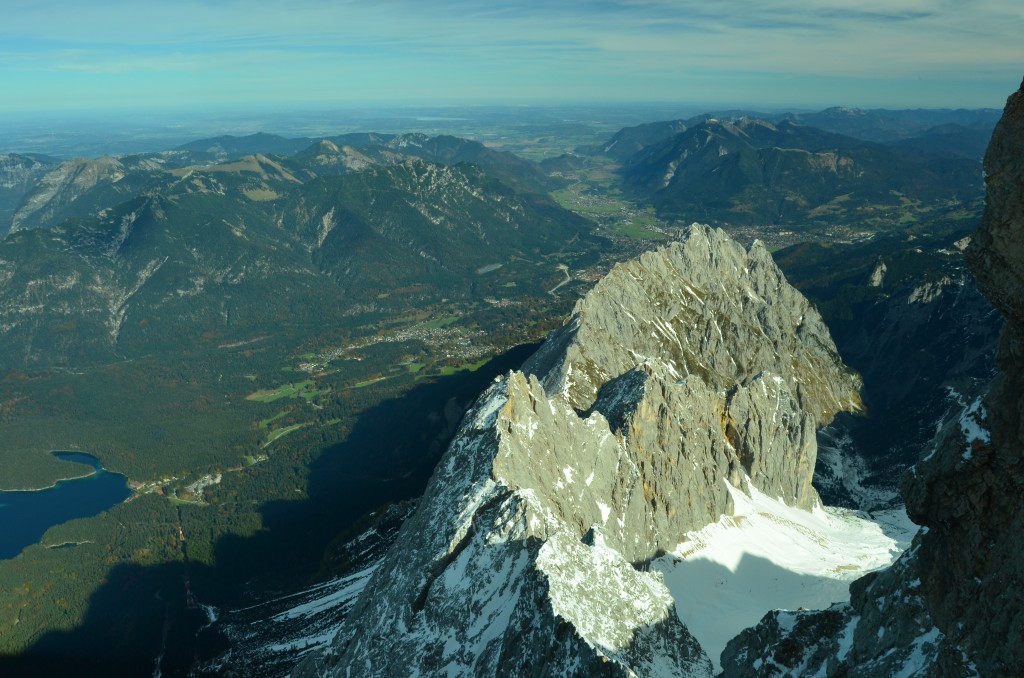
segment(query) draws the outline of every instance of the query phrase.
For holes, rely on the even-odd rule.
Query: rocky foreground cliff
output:
[[[851,586],[851,603],[817,613],[773,612],[730,644],[723,656],[723,667],[729,676],[1024,676],[1024,514],[1019,507],[1024,491],[1024,154],[1024,85],[1010,97],[985,157],[987,208],[965,256],[981,291],[1005,318],[996,360],[1000,372],[983,397],[950,414],[934,442],[902,480],[901,487],[910,517],[922,527],[912,546],[889,570],[860,579]]]
[[[787,283],[762,244],[745,250],[721,232],[694,224],[683,241],[616,267],[577,305],[569,322],[520,370],[497,380],[470,410],[423,497],[327,651],[308,658],[295,675],[712,675],[712,662],[680,620],[663,576],[646,565],[678,544],[684,536],[732,512],[732,487],[777,497],[794,507],[814,508],[819,502],[811,483],[816,453],[815,430],[838,411],[858,408],[859,379],[843,365],[817,312]]]

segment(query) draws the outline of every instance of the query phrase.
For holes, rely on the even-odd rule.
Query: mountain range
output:
[[[886,146],[824,131],[788,120],[777,123],[747,118],[729,120],[710,118],[628,156],[621,171],[626,189],[639,199],[650,202],[662,218],[740,225],[784,225],[800,231],[837,223],[875,225],[910,207],[927,212],[932,220],[981,199],[981,170],[978,161],[960,157],[940,157],[912,152],[914,146]],[[913,213],[906,217],[916,222]]]
[[[1001,112],[995,109],[961,110],[957,111],[920,109],[895,111],[880,109],[868,110],[846,107],[835,107],[812,113],[769,113],[745,110],[725,110],[701,114],[690,118],[655,122],[623,128],[602,144],[586,149],[623,161],[647,146],[664,141],[710,119],[730,120],[739,118],[758,119],[775,124],[789,122],[864,141],[882,144],[926,146],[931,152],[936,150],[978,160],[983,156],[988,140]],[[938,143],[947,147],[942,150]]]
[[[387,135],[356,133],[320,139],[288,138],[262,133],[241,137],[226,136],[195,141],[173,150],[111,158],[58,160],[41,156],[0,155],[0,175],[3,179],[0,195],[0,215],[9,214],[9,223],[0,222],[0,229],[15,231],[57,224],[68,218],[90,216],[142,193],[173,188],[185,172],[200,170],[222,174],[252,174],[252,190],[272,190],[259,187],[268,179],[292,178],[298,184],[318,176],[345,173],[377,165],[395,164],[414,158],[441,165],[473,164],[517,191],[543,194],[559,184],[536,165],[507,152],[490,149],[477,142],[450,136],[429,137],[423,134]],[[268,164],[274,165],[267,177]],[[265,192],[262,199],[272,199]]]
[[[597,264],[604,241],[593,234],[590,223],[539,194],[517,191],[478,165],[459,161],[462,152],[487,156],[465,140],[370,136],[348,139],[376,145],[361,151],[323,139],[291,157],[256,152],[216,163],[196,162],[199,151],[184,149],[142,156],[18,165],[34,172],[19,185],[30,197],[21,204],[19,227],[0,243],[1,457],[3,489],[43,488],[78,469],[49,455],[50,450],[86,450],[132,481],[134,498],[100,517],[57,526],[78,549],[50,549],[47,540],[0,564],[2,649],[31,663],[51,656],[50,643],[74,648],[82,665],[135,667],[151,661],[165,621],[150,601],[171,582],[190,576],[200,594],[219,603],[243,595],[232,579],[241,568],[276,582],[288,568],[314,570],[331,542],[373,508],[417,492],[467,403],[466,384],[478,384],[509,349],[537,338],[570,302],[558,294],[587,284],[569,273]],[[103,605],[90,597],[126,568],[135,571],[124,585],[146,593],[115,595],[126,629],[92,624],[87,615]],[[367,458],[360,425],[399,401],[412,428],[374,438]],[[511,178],[520,167],[543,177],[533,164],[495,151],[495,172]],[[54,639],[56,615],[79,623],[86,640]],[[189,608],[174,606],[174,627],[195,635]],[[61,596],[50,595],[52,573],[72,570],[76,578],[57,577]],[[273,538],[244,546],[235,541],[261,533]],[[242,144],[246,151],[274,140],[258,137]],[[351,488],[340,496],[325,487],[331,481]],[[423,160],[443,153],[454,165]]]
[[[390,673],[682,675],[867,672],[1003,670],[1020,659],[985,640],[989,623],[966,593],[967,576],[1013,578],[1017,572],[961,556],[952,575],[939,566],[955,538],[1014,557],[1002,534],[979,524],[1014,491],[1012,413],[997,404],[1014,396],[1012,275],[998,243],[1012,242],[1015,137],[1010,107],[986,161],[988,225],[971,241],[963,225],[980,206],[981,166],[968,156],[985,133],[989,112],[941,118],[836,109],[820,114],[822,126],[874,129],[885,144],[812,127],[811,116],[709,116],[624,129],[592,154],[534,163],[459,137],[365,133],[292,139],[265,134],[205,139],[167,151],[93,160],[2,155],[3,201],[12,231],[0,245],[0,461],[20,488],[48,479],[47,449],[86,449],[133,480],[137,496],[95,520],[61,526],[0,568],[0,638],[21,666],[69,667],[59,648],[76,647],[83,672],[156,665],[168,674],[275,675],[299,662],[296,675]],[[608,234],[547,195],[595,176],[659,213],[658,234],[678,241],[607,270],[607,261],[652,245]],[[772,252],[762,241],[742,247],[729,236],[742,226],[813,231],[820,240]],[[881,572],[910,540],[895,477],[928,450],[903,487],[914,520],[932,526],[892,568]],[[1009,380],[982,401],[1000,321],[980,292],[1011,318],[1000,356]],[[558,327],[522,367],[487,358]],[[985,587],[997,635],[1011,633],[1015,599],[997,606]],[[838,221],[864,230],[852,243],[818,237]],[[764,613],[775,607],[820,609],[849,595],[850,602],[820,613]],[[115,608],[123,622],[114,632],[98,623]],[[995,481],[978,461],[994,458],[1004,469]],[[976,287],[960,259],[965,248],[981,281]],[[905,600],[874,608],[869,591]],[[63,575],[39,587],[40,573],[73,572],[78,583]],[[967,631],[950,626],[961,612],[975,625]],[[681,226],[695,216],[727,227]],[[491,382],[474,404],[467,389]],[[564,320],[572,300],[601,278]]]

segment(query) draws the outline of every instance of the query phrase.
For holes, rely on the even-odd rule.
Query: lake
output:
[[[54,452],[55,457],[65,461],[88,465],[96,471],[86,478],[58,481],[53,487],[36,491],[0,491],[0,559],[14,558],[27,546],[38,543],[46,531],[51,527],[74,519],[94,516],[122,502],[131,495],[125,476],[104,470],[98,460],[91,455],[74,452]]]

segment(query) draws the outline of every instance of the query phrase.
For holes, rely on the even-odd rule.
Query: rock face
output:
[[[782,377],[804,410],[827,424],[836,412],[859,407],[859,380],[841,363],[825,324],[804,297],[787,283],[765,247],[756,241],[748,252],[718,232],[705,228],[692,228],[685,244],[642,255],[638,260],[619,265],[578,304],[569,326],[545,345],[523,369],[541,375],[548,394],[562,392],[574,408],[586,408],[592,403],[600,386],[650,356],[675,368],[679,378],[697,375],[713,389],[725,389],[749,381],[766,369]]]
[[[53,164],[49,159],[36,156],[30,156],[10,153],[0,154],[0,235],[5,235],[9,230],[12,217],[24,198],[35,186],[41,178]]]
[[[721,232],[694,224],[685,240],[613,269],[576,308],[570,321],[522,368],[495,382],[470,410],[421,501],[326,653],[311,657],[296,669],[296,675],[622,675],[708,676],[712,664],[680,620],[661,576],[644,565],[677,543],[687,531],[703,527],[731,509],[727,481],[740,488],[748,481],[768,494],[805,508],[819,501],[811,486],[817,425],[841,409],[857,407],[858,379],[843,366],[818,314],[785,280],[758,243],[747,252]]]
[[[984,396],[951,415],[917,465],[904,476],[901,487],[911,519],[923,526],[911,549],[889,570],[853,583],[851,604],[820,613],[774,613],[729,645],[722,659],[727,676],[767,676],[781,670],[793,675],[847,675],[1013,676],[1024,675],[1024,555],[1021,551],[1024,520],[1019,501],[1024,491],[1024,285],[1024,85],[1008,101],[985,158],[987,197],[985,215],[965,254],[980,290],[1005,318],[996,360],[1000,371]]]
[[[887,271],[887,266],[881,259],[876,265],[871,274],[868,283],[870,287],[880,287],[884,284],[885,275]]]
[[[114,184],[124,178],[125,173],[120,163],[113,158],[105,157],[94,161],[81,159],[62,163],[42,177],[38,184],[13,216],[10,228],[12,232],[32,227],[37,224],[44,223],[58,214],[63,207],[79,198],[84,193],[102,183]]]
[[[982,404],[969,407],[949,429],[935,451],[914,474],[905,477],[904,490],[911,517],[930,528],[922,540],[921,576],[929,606],[939,627],[976,662],[983,675],[1024,674],[1024,560],[1021,538],[1024,533],[1024,516],[1019,507],[1024,490],[1024,264],[1024,85],[1009,99],[985,157],[987,200],[982,222],[965,255],[983,293],[1006,319],[995,361],[1001,372],[992,384]]]

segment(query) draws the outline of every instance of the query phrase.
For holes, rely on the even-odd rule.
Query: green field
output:
[[[277,420],[287,416],[290,412],[290,410],[282,410],[270,417],[262,420],[258,422],[259,429],[268,429],[273,422]]]
[[[313,422],[304,422],[276,429],[270,431],[261,447],[265,448],[274,442],[287,435],[295,431],[310,425]]]
[[[307,401],[311,400],[324,391],[318,390],[314,380],[311,379],[300,382],[286,384],[273,389],[259,390],[252,393],[246,396],[246,400],[267,403],[273,402],[285,398],[301,398]]]
[[[450,376],[462,372],[474,372],[480,369],[490,361],[490,357],[487,357],[475,362],[463,364],[455,366],[444,366],[437,372],[441,376]]]
[[[459,320],[461,316],[455,315],[449,315],[425,321],[421,325],[421,327],[429,329],[439,329],[450,326]]]

